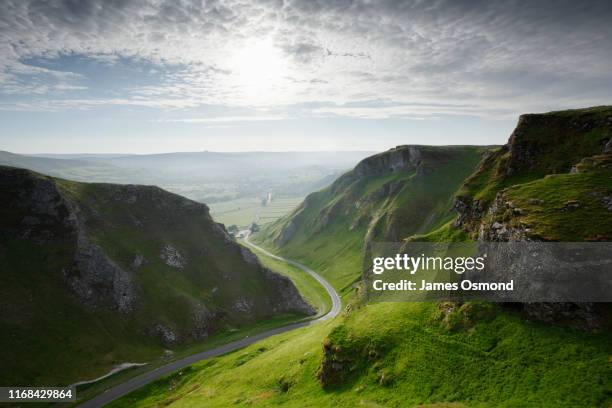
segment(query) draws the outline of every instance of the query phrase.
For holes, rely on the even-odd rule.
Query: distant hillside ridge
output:
[[[5,383],[17,381],[24,384],[64,384],[86,378],[92,378],[119,363],[150,358],[169,348],[203,339],[219,331],[285,314],[308,315],[315,312],[302,298],[290,280],[263,267],[249,250],[239,245],[210,217],[207,206],[151,186],[78,183],[44,176],[28,170],[0,166],[0,249],[2,313],[0,317],[0,329],[3,333],[0,360]]]
[[[337,288],[348,290],[349,286],[357,280],[361,274],[364,251],[372,241],[400,241],[406,237],[436,229],[449,222],[455,217],[451,210],[454,195],[463,182],[476,168],[483,155],[491,147],[473,146],[434,146],[404,145],[367,158],[358,163],[354,169],[341,176],[328,187],[307,196],[300,206],[287,216],[264,228],[256,238],[264,243],[275,247],[289,256],[307,261],[312,257],[312,261],[332,282],[337,281]],[[343,264],[342,270],[333,270],[334,265]],[[328,264],[331,269],[325,273]]]

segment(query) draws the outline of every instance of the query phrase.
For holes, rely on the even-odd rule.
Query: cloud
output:
[[[268,107],[326,103],[332,107],[313,109],[310,114],[377,118],[403,116],[417,117],[447,114],[502,116],[523,112],[608,103],[612,96],[612,3],[608,1],[581,2],[562,0],[553,3],[533,1],[481,1],[331,0],[243,1],[111,0],[7,0],[0,3],[0,108],[39,109],[89,109],[110,105],[144,106],[155,109],[180,109],[206,105],[246,107]],[[32,60],[63,61],[66,56],[78,56],[101,65],[97,70],[85,71],[81,65],[49,67],[37,66]],[[112,71],[124,59],[134,64],[144,60],[150,67],[139,74]],[[346,108],[347,104],[366,100],[392,100],[396,107]],[[107,72],[117,75],[112,90],[94,87]],[[269,43],[279,52],[268,52],[258,58],[248,51]],[[280,72],[275,78],[266,77],[266,63]],[[415,101],[428,106],[427,110],[404,106]]]
[[[260,122],[284,120],[288,119],[286,116],[278,115],[270,115],[266,116],[223,116],[215,117],[193,118],[177,118],[161,119],[157,121],[162,122],[168,122],[173,123],[177,122],[182,123],[226,123],[249,122]]]

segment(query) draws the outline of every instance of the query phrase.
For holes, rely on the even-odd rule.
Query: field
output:
[[[240,227],[248,227],[252,222],[256,222],[261,225],[275,221],[295,208],[304,198],[301,197],[297,198],[274,198],[263,207],[261,198],[244,198],[228,201],[210,204],[211,214],[216,221],[225,224],[226,226],[233,225]]]

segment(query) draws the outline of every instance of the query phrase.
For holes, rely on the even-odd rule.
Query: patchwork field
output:
[[[256,222],[261,225],[273,222],[287,214],[297,206],[304,199],[301,197],[298,198],[274,198],[264,206],[261,199],[255,198],[244,198],[228,201],[210,204],[211,215],[217,222],[221,222],[227,226],[232,225],[236,225],[239,227],[248,227],[252,222]]]

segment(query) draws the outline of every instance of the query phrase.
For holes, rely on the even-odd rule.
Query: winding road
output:
[[[218,347],[180,359],[133,378],[110,389],[79,405],[80,408],[96,408],[101,407],[115,400],[176,370],[183,368],[199,361],[216,357],[247,346],[272,336],[307,326],[314,323],[331,319],[341,311],[341,300],[334,288],[323,278],[313,270],[302,264],[273,254],[249,241],[248,232],[244,239],[245,244],[257,251],[275,259],[283,261],[303,270],[319,282],[327,291],[332,301],[332,306],[326,314],[317,318],[298,322],[266,331],[228,343]]]

